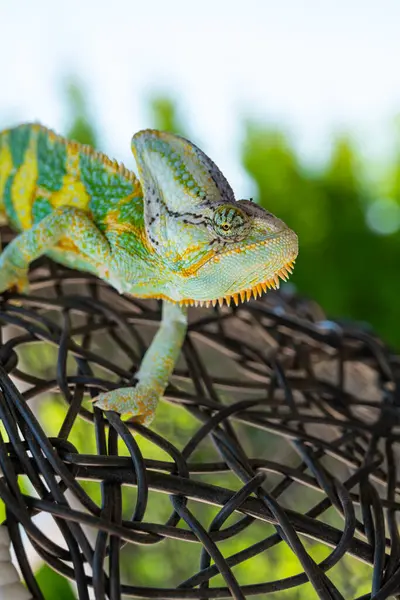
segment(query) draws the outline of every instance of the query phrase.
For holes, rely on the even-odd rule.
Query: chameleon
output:
[[[175,134],[149,129],[140,131],[133,136],[131,146],[137,167],[137,176],[122,164],[89,146],[68,140],[37,123],[27,123],[0,132],[0,215],[18,233],[0,255],[0,294],[15,286],[19,292],[28,292],[28,265],[43,254],[68,267],[91,273],[107,282],[122,294],[162,300],[162,316],[159,328],[142,361],[135,378],[135,385],[101,393],[93,401],[95,406],[105,411],[113,411],[147,426],[153,419],[158,401],[162,398],[179,355],[187,331],[187,306],[213,306],[247,301],[263,294],[269,288],[278,288],[280,281],[288,278],[298,254],[298,236],[282,220],[250,200],[236,200],[231,186],[214,162],[193,143]]]

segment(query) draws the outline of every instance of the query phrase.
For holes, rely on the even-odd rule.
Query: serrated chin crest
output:
[[[208,300],[204,300],[184,299],[178,302],[182,306],[208,307],[212,306],[215,307],[216,305],[223,306],[224,302],[230,307],[232,300],[237,307],[241,301],[242,303],[248,301],[253,297],[256,299],[269,289],[279,289],[280,283],[279,277],[284,281],[288,279],[290,274],[292,274],[295,260],[290,260],[283,267],[274,274],[274,276],[249,288],[221,297]]]

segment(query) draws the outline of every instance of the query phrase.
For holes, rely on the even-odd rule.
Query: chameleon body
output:
[[[247,200],[236,201],[232,189],[215,164],[194,144],[174,134],[145,129],[132,137],[132,149],[138,166],[138,179],[130,170],[89,147],[65,139],[39,124],[24,124],[0,133],[0,213],[19,234],[0,255],[0,293],[14,286],[23,291],[27,291],[27,273],[30,262],[44,254],[67,266],[92,273],[108,282],[120,292],[146,298],[158,298],[164,300],[160,327],[140,366],[135,387],[124,388],[101,394],[94,401],[96,406],[104,410],[113,410],[147,424],[152,420],[158,400],[163,394],[180,352],[186,330],[186,306],[246,301],[279,284],[279,278],[287,278],[297,256],[298,242],[296,234],[275,216]]]

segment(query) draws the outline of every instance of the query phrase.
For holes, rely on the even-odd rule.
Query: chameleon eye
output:
[[[230,204],[220,206],[215,210],[213,218],[213,226],[216,233],[220,236],[226,239],[233,238],[236,240],[247,233],[248,225],[248,219],[242,210]]]

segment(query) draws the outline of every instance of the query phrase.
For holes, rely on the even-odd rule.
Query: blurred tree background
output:
[[[372,178],[369,165],[363,161],[350,136],[342,135],[333,140],[329,161],[322,167],[313,169],[303,164],[286,135],[263,122],[244,120],[242,124],[242,140],[238,151],[243,167],[254,182],[257,190],[254,200],[281,218],[299,234],[300,253],[290,285],[295,285],[299,293],[319,302],[329,317],[351,319],[368,323],[393,347],[400,349],[400,330],[397,324],[400,320],[399,285],[397,262],[400,250],[400,149],[381,178]],[[198,561],[198,549],[194,544],[192,553],[176,544],[176,552],[166,553],[160,544],[145,551],[129,549],[122,566],[123,579],[139,585],[174,586],[184,563]],[[243,584],[286,577],[302,570],[285,544],[279,544],[272,553],[258,555],[248,566],[242,564],[235,573]],[[88,112],[84,91],[75,82],[69,82],[66,95],[67,118],[66,136],[103,150],[96,121]],[[181,115],[178,103],[167,96],[155,96],[148,99],[149,126],[185,135],[196,142],[195,122],[187,125]],[[345,562],[334,568],[334,580],[341,586],[346,599],[370,592],[370,568],[348,557]],[[171,426],[170,409],[161,403],[154,428],[170,439],[170,427],[175,427],[173,440],[179,440],[179,428],[196,430],[197,424],[179,412],[180,423]],[[47,599],[53,597],[51,590],[57,589],[59,600],[74,598],[72,588],[45,566],[37,573]],[[318,597],[307,583],[300,588],[279,594],[279,598],[312,600]],[[81,452],[94,452],[88,445],[87,424],[82,421],[76,442]],[[305,542],[317,562],[324,559],[329,552],[326,547]],[[248,531],[246,543],[253,543],[271,533],[272,528],[266,526],[264,531]],[[163,520],[165,506],[155,504],[150,511],[155,523]],[[52,435],[58,434],[54,406],[64,414],[65,408],[55,402],[51,407]],[[233,554],[246,545],[244,541],[238,546],[229,540],[222,551],[227,555]],[[200,507],[199,512],[210,523],[215,511],[209,507]],[[146,457],[152,457],[152,450],[144,440],[137,440]],[[100,501],[100,490],[88,484],[95,500]],[[212,585],[223,585],[222,577],[212,579]],[[50,423],[49,403],[43,411]],[[131,565],[135,563],[134,578]]]

